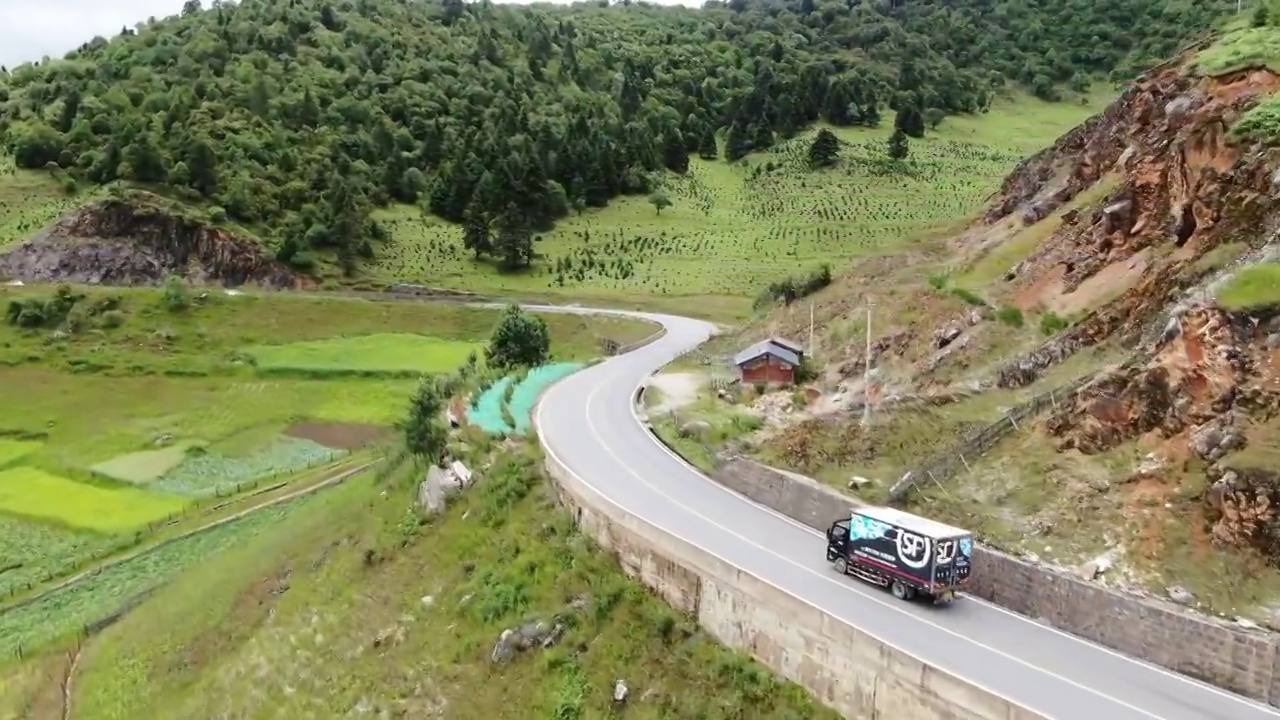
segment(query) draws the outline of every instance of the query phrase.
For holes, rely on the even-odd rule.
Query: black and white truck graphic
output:
[[[909,600],[922,593],[937,602],[949,602],[969,580],[972,564],[973,539],[970,532],[891,508],[867,506],[854,509],[849,518],[836,521],[827,531],[827,559],[837,571],[883,587],[889,587],[896,598]]]

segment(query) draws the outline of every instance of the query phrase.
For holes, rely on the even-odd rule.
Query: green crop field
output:
[[[244,457],[229,456],[218,452],[195,453],[174,470],[150,486],[155,490],[196,497],[229,492],[241,483],[246,483],[263,477],[288,475],[310,467],[333,461],[344,453],[307,440],[287,437],[274,439],[267,447]]]
[[[304,506],[310,498],[301,498],[271,507],[196,535],[173,542],[148,553],[124,561],[72,586],[55,591],[32,603],[0,614],[0,659],[13,656],[21,649],[31,649],[54,640],[81,633],[83,626],[100,620],[119,610],[140,594],[156,587],[177,573],[189,568],[236,541],[250,537]]]
[[[151,523],[181,512],[187,504],[179,498],[127,488],[105,488],[77,482],[53,475],[37,468],[19,467],[0,472],[0,511],[23,517],[50,520],[70,527],[107,533],[132,531]]]
[[[90,301],[111,297],[120,302],[121,324],[113,328],[96,328],[52,338],[47,333],[21,332],[0,325],[0,366],[37,364],[85,373],[138,375],[156,373],[210,374],[228,372],[241,366],[236,354],[245,348],[344,338],[354,343],[358,337],[379,334],[423,334],[445,341],[470,344],[486,342],[499,317],[494,309],[435,302],[375,302],[370,300],[310,295],[227,295],[213,290],[184,313],[171,313],[162,308],[159,291],[148,289],[92,289]],[[646,337],[657,329],[652,323],[613,317],[590,318],[568,314],[542,313],[550,331],[553,353],[560,359],[581,360],[599,356],[603,338],[626,344]],[[0,286],[0,307],[12,300],[49,293],[50,288]]]
[[[441,373],[452,372],[465,363],[471,353],[483,358],[483,344],[442,339],[421,335],[382,333],[371,335],[299,342],[285,345],[252,347],[245,352],[254,358],[256,369],[267,372],[292,372],[320,374],[333,373]]]
[[[118,456],[90,468],[93,472],[111,479],[138,484],[150,483],[176,468],[184,461],[189,443],[182,443],[157,450],[139,451]]]
[[[111,306],[117,314],[110,325],[92,318],[74,329],[63,323],[27,330],[0,323],[0,387],[4,387],[0,430],[40,437],[40,442],[0,437],[0,598],[27,592],[145,539],[132,531],[123,537],[102,534],[138,529],[188,507],[181,524],[197,524],[221,502],[192,502],[213,495],[249,503],[247,491],[275,481],[293,482],[298,470],[326,465],[351,449],[317,423],[347,423],[366,435],[403,418],[417,378],[343,377],[341,372],[301,372],[299,377],[275,376],[271,367],[432,371],[453,368],[486,342],[498,319],[496,310],[443,303],[379,302],[348,297],[195,293],[188,309],[171,312],[155,289],[76,288],[85,307]],[[653,334],[654,324],[627,320],[546,313],[555,357],[583,360],[600,355],[605,338],[624,344]],[[0,287],[0,306],[18,298],[49,299],[52,287]],[[245,349],[262,350],[265,369],[248,362]],[[297,425],[304,436],[281,437]],[[323,446],[329,436],[345,450]],[[100,478],[83,484],[72,479],[87,476]],[[319,439],[304,439],[307,432],[320,432]],[[111,480],[140,486],[118,488]]]
[[[15,168],[13,158],[0,152],[0,250],[27,239],[54,221],[59,215],[80,205],[88,199],[88,194],[68,195],[56,177],[49,172],[22,170]]]
[[[0,470],[20,462],[37,452],[42,447],[42,443],[33,441],[13,440],[0,438]]]
[[[89,467],[150,446],[167,437],[177,441],[204,441],[217,451],[226,437],[242,448],[265,443],[298,418],[343,422],[387,424],[401,417],[413,387],[413,380],[376,381],[367,379],[318,381],[240,377],[110,377],[66,374],[26,367],[0,370],[0,381],[6,385],[6,415],[21,428],[48,432],[49,436],[41,455],[52,462]]]
[[[104,552],[120,544],[121,539],[93,533],[73,531],[67,528],[0,515],[0,600],[29,585],[44,581],[48,577],[60,575],[68,568],[75,566],[81,559],[92,554]]]
[[[506,274],[471,258],[461,245],[461,228],[421,214],[416,208],[397,207],[380,214],[391,229],[393,242],[382,251],[374,272],[382,278],[487,292],[571,294],[637,300],[651,294],[675,296],[751,296],[779,277],[829,261],[838,266],[857,257],[895,252],[970,217],[1018,161],[1096,112],[1108,96],[1100,91],[1085,104],[1049,104],[1024,98],[997,106],[985,116],[950,118],[922,141],[912,141],[910,171],[886,175],[881,161],[889,128],[834,130],[843,143],[840,164],[830,169],[812,172],[804,166],[812,132],[736,163],[693,159],[686,176],[668,176],[663,191],[674,204],[658,213],[646,197],[619,198],[606,208],[565,219],[534,242],[539,257],[530,271]]]

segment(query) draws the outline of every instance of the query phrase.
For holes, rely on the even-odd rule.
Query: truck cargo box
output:
[[[891,508],[879,507],[860,507],[852,510],[849,520],[837,521],[828,533],[828,561],[844,558],[844,566],[851,573],[886,586],[894,586],[895,594],[911,595],[918,591],[934,596],[951,595],[966,583],[971,572],[973,543],[971,534],[967,531]]]

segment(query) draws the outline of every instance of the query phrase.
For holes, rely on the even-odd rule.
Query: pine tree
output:
[[[703,130],[700,137],[697,150],[700,157],[705,160],[714,160],[718,158],[719,151],[714,132],[709,126]]]
[[[896,128],[887,142],[887,151],[890,158],[894,160],[905,160],[909,154],[909,144],[907,136],[901,128]]]
[[[808,149],[808,162],[813,167],[824,167],[834,164],[838,158],[839,150],[839,141],[832,132],[824,128],[820,130]]]
[[[925,122],[922,113],[913,105],[907,105],[899,108],[895,117],[894,125],[896,130],[900,130],[908,136],[915,138],[923,138],[925,133]]]
[[[745,157],[752,149],[748,130],[735,123],[729,129],[726,140],[725,155],[726,160],[733,162]]]

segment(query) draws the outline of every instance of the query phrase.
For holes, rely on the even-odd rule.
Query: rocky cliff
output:
[[[29,282],[65,282],[112,285],[156,284],[172,273],[198,282],[236,286],[248,284],[282,288],[300,288],[310,283],[266,252],[257,242],[212,225],[176,214],[146,200],[145,194],[135,193],[126,198],[111,198],[97,201],[64,215],[50,228],[0,255],[0,277]]]
[[[1024,310],[1049,308],[1083,315],[1071,328],[1036,350],[1006,363],[997,382],[1005,388],[1030,384],[1043,369],[1084,347],[1114,336],[1136,343],[1153,323],[1161,323],[1177,298],[1218,268],[1205,257],[1228,243],[1236,255],[1266,243],[1280,222],[1280,214],[1270,200],[1276,152],[1239,145],[1229,138],[1229,129],[1243,113],[1280,86],[1280,76],[1265,68],[1247,69],[1219,77],[1197,77],[1184,66],[1189,55],[1146,74],[1105,111],[1067,135],[1053,147],[1025,161],[1010,175],[982,221],[986,225],[1015,222],[1030,226],[1041,221],[1086,189],[1105,183],[1114,188],[1098,202],[1062,213],[1057,228],[1025,259],[1009,270],[999,291]]]
[[[1003,294],[1023,309],[1073,306],[1071,299],[1082,295],[1095,301],[1070,329],[1002,367],[996,383],[1006,388],[1029,384],[1047,367],[1088,346],[1110,338],[1138,352],[1142,361],[1108,374],[1048,417],[1041,426],[1059,450],[1095,455],[1136,443],[1155,449],[1153,469],[1136,473],[1161,475],[1161,466],[1204,475],[1205,489],[1198,499],[1215,545],[1258,548],[1270,563],[1280,566],[1280,469],[1258,461],[1257,450],[1275,446],[1280,404],[1280,307],[1235,314],[1213,304],[1210,292],[1200,292],[1244,262],[1268,260],[1280,227],[1280,206],[1270,199],[1280,185],[1280,157],[1275,150],[1234,140],[1229,129],[1260,100],[1280,88],[1280,76],[1265,67],[1249,68],[1218,77],[1200,77],[1189,71],[1183,57],[1144,76],[1110,108],[1022,165],[1009,177],[981,223],[1039,223],[1085,189],[1110,179],[1113,189],[1099,201],[1061,214],[1059,226],[1004,278]]]

